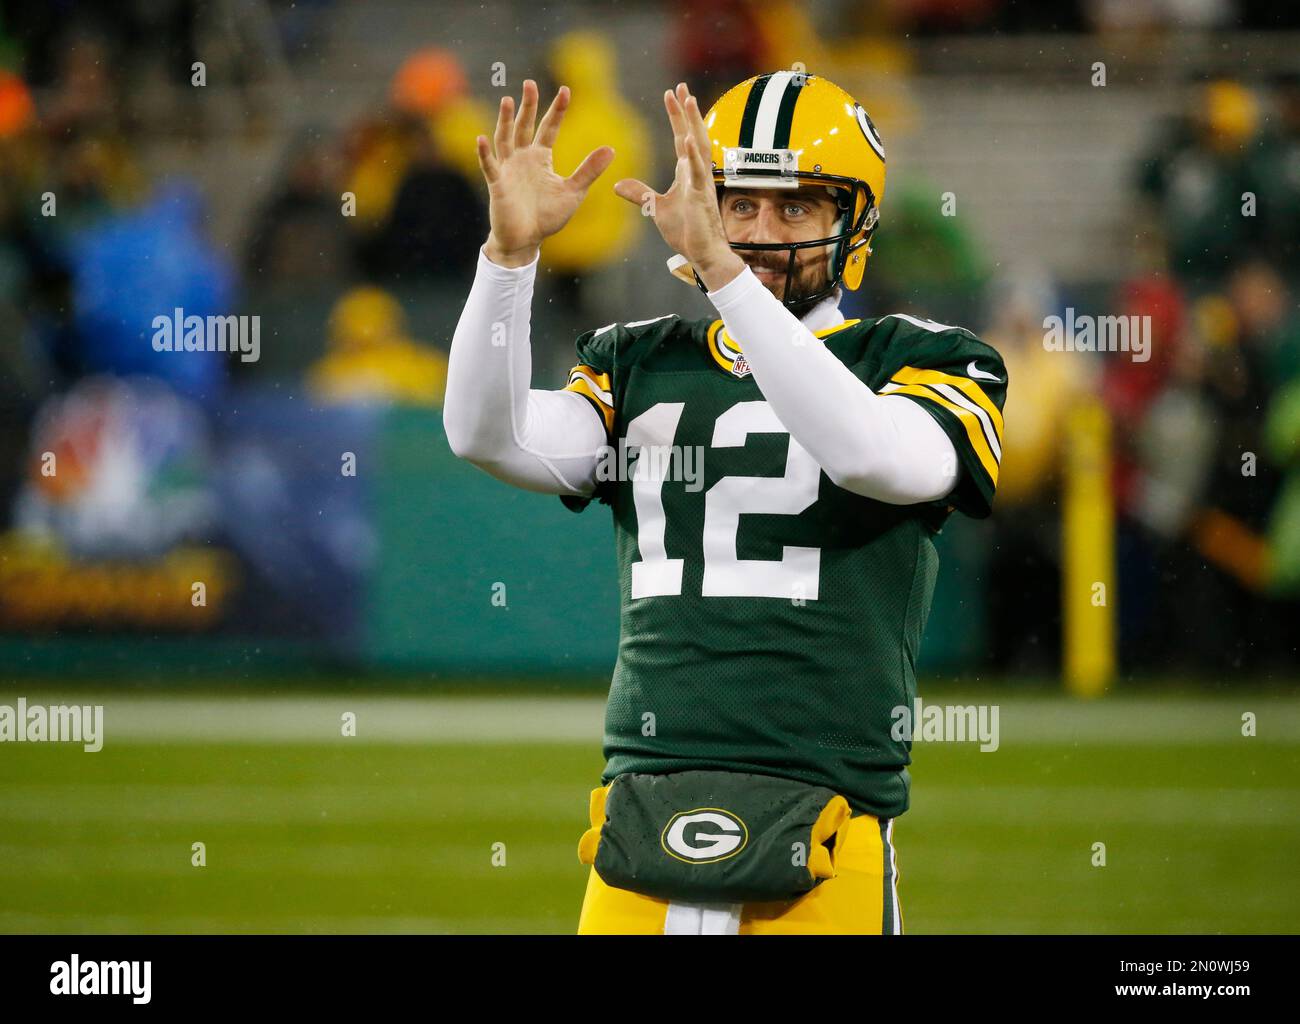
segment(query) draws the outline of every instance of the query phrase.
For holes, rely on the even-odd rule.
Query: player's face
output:
[[[720,202],[721,217],[731,243],[785,243],[807,241],[832,235],[838,216],[837,205],[823,187],[793,189],[724,190]],[[795,270],[788,294],[785,290],[789,251],[736,251],[762,283],[778,298],[796,299],[816,294],[829,284],[827,258],[831,245],[797,250]]]

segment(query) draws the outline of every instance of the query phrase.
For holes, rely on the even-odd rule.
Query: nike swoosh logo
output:
[[[979,379],[997,382],[1001,382],[1001,378],[993,374],[982,371],[977,368],[974,359],[967,365],[967,372],[968,376],[975,379]]]

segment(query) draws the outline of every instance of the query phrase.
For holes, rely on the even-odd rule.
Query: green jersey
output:
[[[841,792],[856,811],[891,818],[908,808],[910,740],[896,728],[901,707],[911,708],[916,694],[915,663],[935,584],[938,559],[932,538],[954,509],[975,517],[988,516],[997,481],[1007,374],[999,354],[966,330],[899,315],[853,321],[817,333],[822,343],[873,391],[916,400],[936,419],[954,444],[961,465],[957,487],[941,501],[899,507],[855,494],[834,485],[776,418],[721,321],[669,318],[612,326],[580,336],[568,386],[590,400],[605,419],[612,449],[593,498],[562,498],[575,511],[595,499],[612,507],[621,592],[621,635],[606,713],[604,782],[624,772],[661,773],[694,769],[735,770],[797,779]]]

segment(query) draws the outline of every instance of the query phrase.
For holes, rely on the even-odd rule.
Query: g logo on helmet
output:
[[[864,108],[861,104],[855,103],[854,108],[855,116],[866,139],[881,160],[885,160],[883,141],[876,127]]]
[[[697,808],[692,810],[679,812],[670,819],[661,836],[661,844],[665,852],[677,859],[694,864],[713,863],[737,855],[748,842],[748,831],[743,821],[732,813],[720,808]]]

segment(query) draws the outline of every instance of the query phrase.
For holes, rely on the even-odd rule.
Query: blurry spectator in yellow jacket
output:
[[[983,336],[1003,355],[1009,379],[1020,383],[1013,406],[1005,411],[1007,427],[998,484],[998,507],[1017,505],[1048,497],[1057,479],[1065,419],[1074,400],[1091,387],[1092,375],[1086,356],[1049,350],[1044,344],[1044,318],[1054,312],[1054,291],[1047,279],[1028,270],[1011,275],[996,288],[992,320]]]
[[[332,403],[369,403],[440,406],[444,396],[447,368],[447,357],[439,351],[416,342],[407,335],[404,313],[398,301],[385,291],[370,285],[352,289],[337,302],[330,316],[329,351],[307,371],[308,390],[315,398]]]
[[[425,48],[411,55],[399,69],[391,84],[390,98],[395,110],[425,119],[441,157],[473,183],[481,181],[475,142],[477,135],[489,130],[495,119],[494,107],[469,95],[467,81],[458,57],[448,51],[435,48]]]
[[[569,86],[573,99],[565,115],[564,129],[552,153],[556,173],[569,175],[593,148],[610,145],[616,154],[605,180],[611,182],[627,177],[642,178],[647,172],[648,135],[643,118],[618,94],[613,47],[603,34],[591,30],[564,34],[552,47],[549,61],[556,84]],[[638,210],[617,197],[609,185],[594,187],[563,230],[548,239],[543,249],[543,264],[565,276],[580,278],[591,272],[621,261],[635,242],[644,219]]]
[[[388,107],[378,116],[352,128],[351,147],[353,160],[347,187],[358,198],[354,225],[363,231],[372,230],[386,220],[408,168],[422,146],[432,143],[440,159],[475,185],[481,180],[474,141],[478,134],[490,131],[496,115],[492,107],[469,95],[466,77],[459,58],[449,51],[430,46],[411,54],[397,70],[390,86]]]
[[[1044,345],[1044,317],[1056,312],[1058,301],[1052,281],[1034,268],[1012,270],[991,289],[992,308],[989,324],[981,335],[1003,355],[1008,380],[1014,381],[1015,398],[1004,410],[1006,424],[998,482],[997,513],[986,522],[980,543],[989,555],[983,578],[997,583],[986,589],[987,650],[990,666],[1000,671],[1051,672],[1059,665],[1060,631],[1059,514],[1056,509],[1065,423],[1071,405],[1090,384],[1088,356],[1049,350]]]

